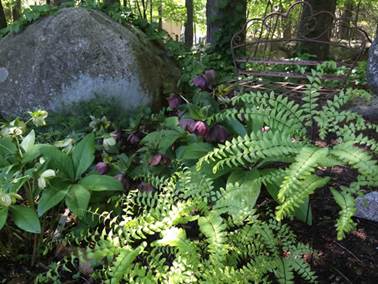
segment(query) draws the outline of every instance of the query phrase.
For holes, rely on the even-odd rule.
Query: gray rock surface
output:
[[[32,24],[19,34],[9,35],[0,40],[0,114],[6,115],[20,115],[26,111],[41,107],[48,110],[58,110],[63,104],[92,99],[95,95],[112,97],[126,109],[130,109],[142,104],[151,104],[158,108],[163,93],[169,93],[174,89],[179,72],[173,61],[167,57],[164,50],[150,42],[142,32],[131,26],[125,27],[113,21],[101,12],[77,8],[67,8],[62,10],[56,15],[45,17]]]
[[[357,198],[356,203],[357,211],[355,215],[357,217],[373,221],[378,222],[378,192],[370,192],[364,196],[360,197]]]
[[[367,119],[371,122],[378,122],[378,96],[373,96],[373,97],[372,101],[368,104],[360,103],[350,109],[357,112]]]
[[[374,41],[369,50],[368,69],[367,75],[368,83],[371,88],[375,94],[376,95],[378,95],[378,36]]]

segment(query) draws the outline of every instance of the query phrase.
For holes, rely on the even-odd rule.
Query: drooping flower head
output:
[[[181,97],[177,95],[172,95],[168,98],[167,99],[169,106],[172,110],[176,110],[182,103],[183,102]]]
[[[106,173],[108,170],[108,165],[104,162],[98,162],[95,167],[97,172],[102,175],[106,174]]]
[[[206,139],[210,142],[224,143],[230,136],[230,134],[228,130],[221,125],[219,124],[217,124],[210,128],[210,129],[206,137]]]

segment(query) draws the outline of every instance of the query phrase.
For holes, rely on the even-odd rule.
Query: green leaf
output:
[[[27,152],[34,146],[35,142],[35,134],[34,130],[31,130],[29,134],[25,137],[23,139],[20,146],[26,152]]]
[[[152,149],[156,149],[160,151],[158,152],[164,153],[175,143],[177,139],[178,139],[184,135],[186,135],[179,131],[173,130],[161,130],[159,131],[151,132],[142,139],[141,143]]]
[[[90,134],[84,137],[74,148],[72,154],[72,158],[75,171],[75,178],[78,179],[90,166],[93,162],[95,158],[95,137],[93,133]]]
[[[182,160],[196,160],[200,158],[205,155],[213,149],[213,148],[212,144],[199,142],[200,143],[193,143],[186,146],[182,146],[177,149],[176,152],[177,159]]]
[[[13,142],[11,138],[7,137],[2,137],[4,138],[0,138],[0,154],[4,159],[8,159],[10,157],[14,156],[17,152],[17,147]]]
[[[2,229],[6,222],[8,214],[8,208],[0,208],[0,230]]]
[[[66,154],[61,151],[56,147],[51,145],[42,145],[44,146],[39,149],[44,157],[48,160],[49,164],[50,167],[54,169],[58,169],[66,175],[69,179],[74,180],[75,175],[74,174],[74,169],[72,159]]]
[[[38,215],[41,216],[50,209],[52,208],[61,202],[65,197],[67,193],[69,188],[67,184],[58,184],[57,183],[50,185],[47,189],[43,190],[41,198],[40,198],[37,210]]]
[[[89,175],[80,180],[79,184],[91,191],[123,191],[123,187],[121,183],[113,177],[109,176],[101,175]]]
[[[25,164],[34,160],[39,157],[42,153],[41,152],[41,148],[46,146],[48,144],[36,144],[27,149],[29,150],[24,154],[22,161],[23,164]]]
[[[229,129],[235,134],[239,136],[243,136],[247,135],[247,132],[245,128],[241,122],[239,120],[235,119],[227,119],[229,120],[225,120],[224,122],[228,129]]]
[[[312,213],[311,206],[309,202],[309,198],[308,197],[304,200],[306,201],[303,203],[297,208],[296,209],[294,213],[295,218],[303,222],[309,224],[307,225],[312,225]]]
[[[81,185],[77,184],[75,184],[70,187],[69,191],[66,196],[65,201],[68,208],[75,214],[79,217],[83,216],[88,207],[91,194],[90,193],[86,188]]]
[[[15,205],[11,207],[11,211],[13,216],[13,219],[16,225],[23,230],[32,233],[41,233],[41,227],[40,222],[36,213],[34,209],[27,207],[16,205]]]
[[[261,188],[261,182],[256,179],[260,176],[259,171],[243,171],[239,170],[232,173],[228,179],[225,192],[222,198],[216,203],[215,208],[220,209],[222,213],[228,213],[233,217],[235,221],[242,221],[252,213],[257,200],[260,194]]]

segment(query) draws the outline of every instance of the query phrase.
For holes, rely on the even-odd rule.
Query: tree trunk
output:
[[[1,0],[0,1],[0,29],[7,27],[7,24],[4,11]]]
[[[104,0],[104,3],[106,7],[110,7],[114,5],[120,5],[120,0]]]
[[[185,45],[190,48],[193,46],[193,21],[194,13],[193,4],[193,0],[186,0],[185,4],[186,6],[187,13],[187,17],[185,25]]]
[[[164,1],[160,0],[158,9],[159,25],[159,29],[162,30],[163,26],[163,2]]]
[[[344,8],[340,21],[340,38],[343,39],[349,39],[350,35],[349,34],[349,29],[351,22],[353,14],[353,0],[347,0],[345,3]]]
[[[314,21],[309,21],[310,11],[308,5],[304,5],[299,31],[299,37],[314,38],[321,41],[325,42],[329,42],[330,40],[332,30],[333,20],[334,18],[330,16],[335,14],[336,6],[336,0],[308,0],[307,2],[311,5],[314,14],[321,12],[327,12],[332,15],[328,15],[324,13],[319,15],[315,17]],[[311,54],[316,56],[320,60],[326,60],[329,56],[329,43],[325,43],[302,42],[299,47],[299,52]]]
[[[230,55],[230,43],[234,34],[241,31],[246,22],[247,0],[207,0],[206,8],[207,24],[207,43],[211,44],[213,49],[218,52]],[[246,39],[242,36],[241,42]]]
[[[149,1],[150,7],[150,23],[154,22],[153,21],[153,0],[151,0]]]
[[[17,0],[14,3],[13,7],[12,5],[12,17],[13,21],[15,21],[19,19],[21,14],[21,0]]]

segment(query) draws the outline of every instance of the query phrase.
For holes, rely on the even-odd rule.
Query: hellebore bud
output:
[[[139,186],[139,190],[142,192],[151,192],[155,189],[153,187],[150,183],[141,182]]]
[[[193,85],[196,87],[201,89],[202,90],[207,90],[208,84],[207,80],[206,79],[203,75],[199,75],[195,77],[192,81]]]
[[[192,119],[181,118],[179,122],[179,125],[185,130],[191,133],[195,132],[194,131],[196,122]]]
[[[208,127],[206,123],[202,121],[197,121],[195,124],[194,129],[194,133],[199,136],[204,137],[205,137],[208,131]]]
[[[95,167],[97,172],[102,175],[106,174],[106,173],[108,170],[108,165],[104,162],[98,162]]]
[[[139,143],[141,139],[137,132],[134,132],[130,134],[127,139],[127,142],[133,145],[135,145]]]
[[[206,70],[204,73],[204,78],[206,79],[207,83],[207,87],[211,89],[212,89],[213,85],[215,84],[216,74],[215,70],[211,69],[210,70]]]
[[[171,96],[167,99],[169,106],[172,110],[174,110],[178,108],[178,106],[182,104],[182,100],[180,96],[176,95],[173,95]]]
[[[156,154],[149,160],[149,164],[152,166],[157,166],[161,164],[162,165],[168,165],[170,163],[170,159],[166,156],[161,154]]]
[[[117,175],[113,177],[118,180],[123,186],[124,190],[126,190],[126,191],[130,188],[130,184],[128,178],[123,174],[117,174]]]
[[[230,134],[227,129],[222,126],[222,125],[217,124],[210,128],[210,129],[206,137],[206,139],[210,142],[215,142],[224,143],[230,136]]]

